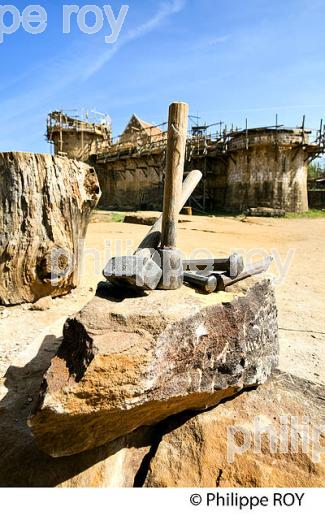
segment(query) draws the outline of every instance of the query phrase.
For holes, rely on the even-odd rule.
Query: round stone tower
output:
[[[88,120],[84,120],[72,117],[61,111],[56,111],[48,114],[47,125],[47,140],[54,145],[54,154],[65,155],[70,158],[86,162],[89,160],[90,156],[107,151],[111,144],[112,138],[110,121],[106,116],[99,122]]]
[[[243,210],[247,208],[260,206],[278,208],[291,212],[303,212],[308,210],[307,181],[307,171],[308,159],[314,152],[314,145],[309,143],[309,131],[299,129],[279,128],[255,128],[233,133],[228,146],[228,172],[226,202],[226,207],[236,210]]]

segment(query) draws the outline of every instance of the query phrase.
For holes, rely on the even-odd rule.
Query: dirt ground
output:
[[[179,248],[189,257],[223,257],[236,250],[241,251],[247,263],[270,253],[274,258],[270,272],[274,280],[279,316],[280,352],[280,368],[295,375],[320,383],[325,383],[325,218],[313,219],[282,219],[256,218],[183,216],[179,228]],[[96,285],[102,278],[101,272],[107,258],[112,254],[121,254],[134,250],[149,227],[142,225],[111,222],[108,212],[95,212],[86,237],[84,265],[82,269],[80,286],[69,295],[54,300],[50,309],[43,311],[33,311],[26,305],[0,310],[0,383],[9,365],[23,366],[36,355],[45,338],[51,338],[58,343],[66,316],[74,314],[93,296]],[[0,390],[0,400],[6,389]]]

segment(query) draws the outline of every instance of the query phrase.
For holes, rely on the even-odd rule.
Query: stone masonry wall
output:
[[[220,150],[211,148],[206,155],[188,157],[185,166],[185,171],[199,169],[203,174],[203,179],[193,194],[195,198],[191,203],[197,209],[213,212],[219,209],[242,211],[250,207],[267,207],[281,209],[292,212],[303,212],[308,210],[307,178],[307,163],[308,153],[304,148],[304,143],[308,146],[309,135],[297,131],[257,131],[253,129],[249,134],[241,133],[232,138],[225,154]],[[127,209],[161,209],[162,203],[165,153],[113,160],[104,164],[95,164],[103,194],[100,204],[106,208]]]
[[[163,153],[139,158],[135,157],[126,159],[121,159],[103,164],[98,163],[95,165],[102,193],[102,197],[98,206],[110,209],[133,210],[141,209],[161,210],[163,198],[163,184],[165,160]],[[226,190],[227,174],[226,161],[217,160],[214,156],[205,158],[193,159],[185,164],[185,171],[196,169],[207,172],[205,201],[207,210],[213,210],[224,207]],[[203,180],[195,191],[194,196],[199,203],[203,202]]]
[[[107,147],[107,143],[102,135],[93,133],[69,131],[65,131],[62,136],[63,140],[63,145],[62,147],[63,151],[69,158],[87,162],[90,156],[105,150]],[[59,134],[55,134],[54,145],[54,153],[58,154],[60,150]]]
[[[286,211],[301,212],[308,210],[307,184],[307,166],[304,161],[305,155],[303,150],[266,146],[251,147],[247,150],[240,149],[232,151],[228,157],[210,156],[193,159],[185,164],[185,170],[198,169],[207,175],[195,191],[194,195],[199,204],[203,205],[204,198],[206,212],[225,208],[234,211],[242,211],[249,207],[261,206],[285,209]],[[144,209],[153,210],[161,210],[163,194],[164,154],[120,159],[102,164],[95,164],[102,193],[99,206],[109,209],[130,210]],[[205,197],[203,192],[205,182]]]
[[[113,162],[108,162],[104,164],[96,164],[96,170],[101,188],[102,192],[102,197],[98,206],[110,209],[129,210],[138,209],[161,210],[162,206],[164,163],[164,156],[163,155],[153,155],[146,157],[133,157],[125,159],[119,159]]]
[[[250,207],[264,206],[295,212],[308,211],[307,179],[307,159],[312,153],[309,148],[309,133],[296,129],[284,129],[277,131],[266,129],[252,129],[247,132],[236,132],[227,143],[226,148],[219,146],[207,148],[207,155],[200,149],[201,157],[196,157],[190,146],[186,152],[194,155],[186,158],[185,171],[199,169],[203,174],[203,179],[195,191],[194,198],[191,202],[195,209],[211,212],[222,209],[242,211]],[[157,150],[136,155],[101,158],[93,164],[97,172],[102,193],[100,206],[108,209],[131,210],[158,210],[162,208],[165,153]],[[68,157],[92,163],[97,155],[107,150],[108,143],[105,135],[97,131],[80,132],[74,129],[63,131],[63,150]],[[57,131],[53,139],[56,144],[54,153],[58,153],[59,138]]]
[[[305,161],[305,152],[301,149],[274,147],[267,145],[232,152],[228,165],[228,173],[226,207],[233,210],[243,210],[249,207],[256,207],[260,206],[278,208],[293,212],[303,212],[308,210],[307,183],[307,165]]]

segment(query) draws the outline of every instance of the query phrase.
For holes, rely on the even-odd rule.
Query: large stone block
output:
[[[156,423],[185,410],[198,410],[210,407],[246,388],[264,383],[278,362],[277,314],[273,291],[269,281],[262,278],[238,285],[234,292],[202,295],[187,287],[174,292],[155,291],[141,297],[122,297],[111,293],[103,297],[97,296],[75,317],[66,321],[63,342],[44,377],[38,407],[30,421],[33,433],[40,448],[54,457],[67,456],[90,449],[122,436],[142,426]]]
[[[183,416],[166,421],[160,435],[156,440],[156,449],[144,472],[142,485],[146,487],[227,487],[325,487],[325,406],[325,386],[315,384],[283,372],[277,371],[266,384],[251,392],[246,392],[206,412],[187,418]]]
[[[53,458],[39,449],[27,424],[27,419],[38,397],[43,374],[58,349],[61,340],[54,335],[46,335],[37,351],[33,344],[28,344],[17,359],[14,350],[0,357],[0,487],[132,487],[143,460],[149,450],[152,439],[152,427],[140,429],[105,445],[69,457]]]

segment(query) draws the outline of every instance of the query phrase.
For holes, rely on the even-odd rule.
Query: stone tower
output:
[[[112,143],[111,126],[107,118],[103,118],[100,122],[79,119],[69,116],[61,111],[56,111],[48,114],[47,125],[47,140],[54,145],[54,154],[60,154],[68,156],[70,158],[86,162],[89,160],[90,156],[107,151]]]
[[[307,183],[307,168],[309,157],[314,151],[314,145],[309,143],[309,131],[299,129],[273,128],[257,128],[235,133],[228,144],[228,171],[226,201],[226,207],[236,210],[241,210],[251,207],[261,206],[285,209],[290,212],[303,212],[308,210]]]

